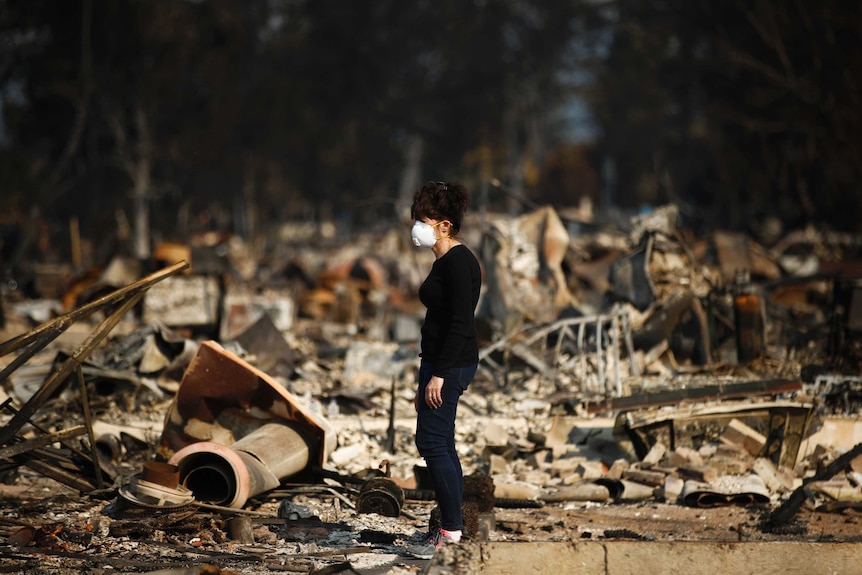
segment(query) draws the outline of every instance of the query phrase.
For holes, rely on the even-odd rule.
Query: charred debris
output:
[[[2,301],[4,340],[0,348],[0,470],[7,500],[16,498],[16,485],[37,479],[60,484],[101,509],[103,535],[149,541],[157,531],[184,535],[217,531],[223,540],[251,546],[272,540],[323,541],[340,531],[354,534],[328,553],[337,558],[377,545],[397,544],[398,534],[338,522],[339,513],[315,514],[299,501],[318,496],[331,509],[421,522],[410,506],[431,504],[433,497],[412,444],[411,403],[422,309],[414,295],[429,262],[396,231],[339,248],[305,240],[308,230],[285,226],[279,246],[259,253],[236,237],[198,238],[188,244],[160,244],[149,268],[122,257],[77,278],[64,265],[31,268],[37,298],[6,290]],[[468,474],[465,533],[472,538],[494,538],[494,510],[503,507],[528,509],[570,502],[621,504],[652,500],[693,507],[755,506],[764,511],[760,530],[782,529],[803,504],[835,512],[862,507],[862,279],[861,238],[808,230],[790,233],[766,246],[743,234],[717,231],[704,238],[678,227],[678,209],[672,204],[632,219],[627,230],[609,229],[545,206],[521,217],[483,216],[466,242],[480,254],[486,281],[477,317],[481,333],[480,372],[464,403],[458,434]],[[0,521],[7,558],[35,548],[85,555],[97,534],[72,525],[31,525],[9,504]],[[299,572],[319,572],[321,554],[298,553],[293,564]],[[352,569],[348,562],[329,561],[326,573]],[[112,564],[142,571],[156,563]]]

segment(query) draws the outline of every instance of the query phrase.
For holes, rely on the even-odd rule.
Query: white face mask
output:
[[[441,222],[439,222],[433,226],[422,221],[416,220],[412,228],[411,233],[412,241],[416,247],[423,247],[432,248],[436,243],[437,239],[434,227],[435,228]]]

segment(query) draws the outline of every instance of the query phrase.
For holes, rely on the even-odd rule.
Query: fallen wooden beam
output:
[[[804,479],[802,485],[795,489],[783,503],[771,513],[766,523],[767,527],[774,528],[785,524],[799,511],[807,496],[808,492],[807,488],[813,482],[827,480],[846,469],[854,459],[862,454],[862,442],[850,450],[842,454],[825,467],[821,468],[815,475]]]
[[[47,435],[15,443],[9,446],[0,448],[0,458],[7,458],[24,453],[29,452],[37,448],[46,446],[62,440],[82,435],[87,432],[85,426],[80,425],[71,428]]]
[[[94,490],[94,485],[90,483],[81,477],[58,467],[37,459],[32,459],[22,460],[20,455],[15,457],[19,463],[43,475],[79,491],[83,493],[88,493]]]

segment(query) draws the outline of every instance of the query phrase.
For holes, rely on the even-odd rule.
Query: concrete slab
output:
[[[533,573],[596,575],[708,575],[828,575],[862,573],[862,544],[846,543],[766,542],[718,543],[706,542],[579,541],[575,542],[500,542],[466,543],[441,549],[424,572],[429,574],[474,575],[484,574],[505,575],[527,575]]]

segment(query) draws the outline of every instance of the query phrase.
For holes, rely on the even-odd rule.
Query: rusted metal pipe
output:
[[[249,498],[279,486],[282,479],[300,472],[308,465],[310,450],[309,445],[301,434],[290,426],[278,423],[266,423],[230,446],[208,441],[193,443],[176,452],[167,462],[178,466],[180,474],[180,482],[192,491],[198,501],[234,508],[242,508]]]
[[[357,503],[357,510],[361,513],[375,513],[390,517],[398,517],[401,513],[405,497],[403,489],[391,479],[384,477],[379,477],[365,483],[360,490]]]
[[[276,380],[212,341],[202,342],[185,373],[174,401],[166,417],[158,453],[180,469],[180,479],[194,494],[198,501],[236,508],[242,507],[248,498],[278,486],[282,480],[303,470],[313,463],[321,467],[335,447],[335,434],[327,422],[304,406]]]

